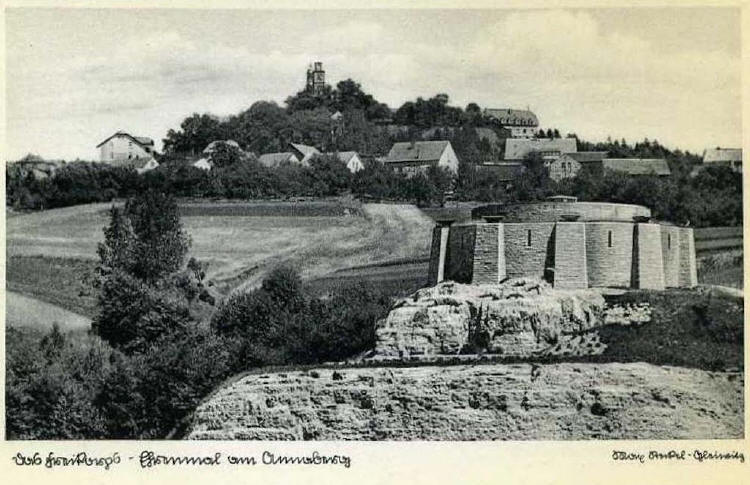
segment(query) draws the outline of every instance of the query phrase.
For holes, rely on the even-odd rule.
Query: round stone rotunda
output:
[[[529,277],[543,278],[559,289],[573,289],[595,287],[652,289],[660,290],[670,287],[692,287],[697,285],[694,237],[692,228],[677,226],[669,223],[652,221],[650,209],[637,205],[593,202],[579,202],[573,197],[556,196],[538,203],[481,206],[472,210],[472,220],[460,223],[450,220],[440,220],[433,231],[428,282],[433,285],[445,280],[477,285],[498,283],[508,278]]]

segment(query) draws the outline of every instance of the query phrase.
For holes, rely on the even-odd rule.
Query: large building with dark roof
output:
[[[539,122],[537,116],[529,110],[523,110],[508,108],[486,108],[483,112],[485,118],[506,129],[510,132],[510,136],[514,138],[533,138],[539,126]]]
[[[593,152],[584,152],[568,153],[547,161],[544,165],[548,168],[550,179],[557,181],[574,177],[582,170],[600,173],[606,170],[622,173],[629,176],[646,176],[650,175],[663,176],[668,176],[672,173],[665,159],[614,158],[607,158],[607,152]]]

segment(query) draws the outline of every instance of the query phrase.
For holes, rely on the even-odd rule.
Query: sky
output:
[[[15,9],[6,9],[6,159],[13,160],[33,152],[49,159],[97,159],[96,145],[117,130],[153,138],[160,150],[162,137],[191,113],[236,114],[259,100],[282,101],[304,87],[307,64],[322,60],[330,85],[351,77],[378,100],[394,108],[409,100],[447,92],[451,105],[462,106],[474,101],[482,107],[529,108],[537,114],[542,128],[555,128],[591,141],[624,138],[630,142],[646,138],[700,154],[706,147],[741,147],[741,45],[740,10],[731,8],[661,8],[530,10],[339,10],[322,11],[127,9]]]

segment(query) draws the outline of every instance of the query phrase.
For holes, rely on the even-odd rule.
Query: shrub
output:
[[[101,286],[100,310],[92,325],[92,330],[111,345],[128,353],[145,351],[154,340],[165,334],[183,329],[190,323],[189,312],[182,302],[171,299],[160,290],[122,271],[115,271],[104,279]]]
[[[302,292],[298,274],[288,268],[281,268],[268,275],[259,290],[232,296],[217,311],[212,320],[212,327],[229,339],[237,342],[238,370],[260,365],[279,364],[308,364],[347,359],[375,346],[375,322],[386,315],[391,303],[391,295],[375,287],[362,284],[337,290],[330,298],[314,298]]]

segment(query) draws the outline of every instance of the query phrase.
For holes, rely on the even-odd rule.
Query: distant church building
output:
[[[321,95],[325,85],[325,72],[322,67],[322,62],[314,62],[314,64],[309,66],[307,72],[306,91],[315,96]]]

